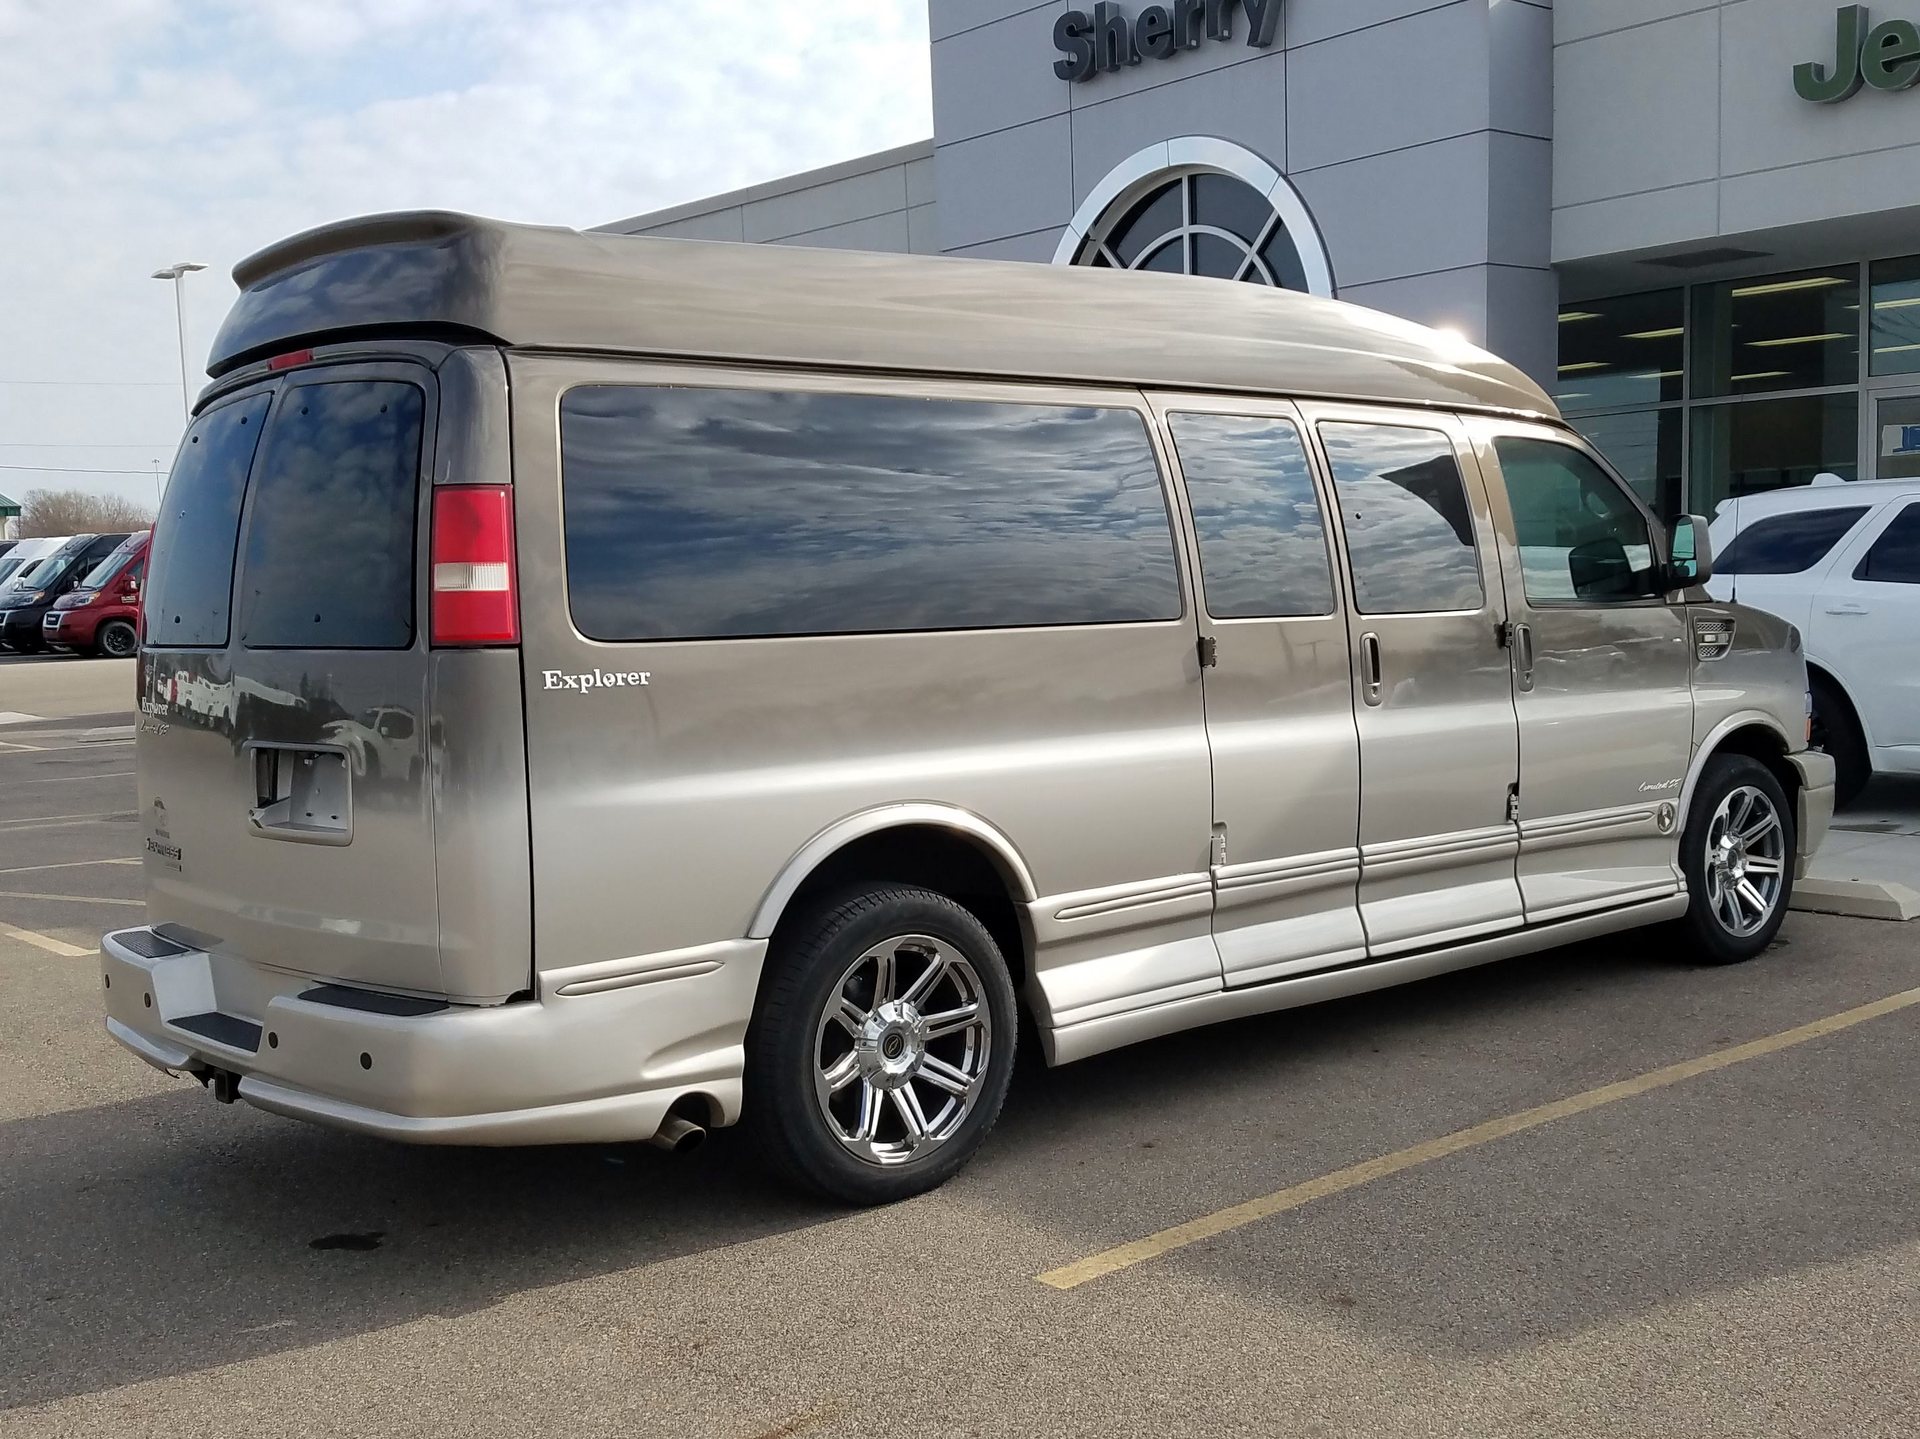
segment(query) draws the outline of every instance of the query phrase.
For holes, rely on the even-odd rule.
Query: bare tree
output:
[[[25,495],[20,520],[21,538],[140,530],[150,526],[153,518],[151,509],[123,497],[112,495],[92,495],[80,490],[54,491],[36,488]]]

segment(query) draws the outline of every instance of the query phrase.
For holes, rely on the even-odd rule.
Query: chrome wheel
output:
[[[1732,790],[1720,803],[1707,830],[1704,868],[1709,906],[1716,921],[1732,936],[1745,938],[1760,931],[1772,916],[1783,893],[1786,861],[1786,829],[1772,799],[1758,788],[1746,784]]]
[[[830,1132],[855,1156],[879,1166],[897,1165],[927,1155],[953,1136],[972,1109],[988,1070],[993,1023],[980,977],[973,964],[954,946],[926,935],[905,935],[871,946],[846,968],[830,992],[815,1038],[815,1095]]]

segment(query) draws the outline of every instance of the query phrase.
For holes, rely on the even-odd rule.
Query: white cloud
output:
[[[925,137],[931,130],[923,0],[864,0],[855,6],[760,8],[712,0],[73,0],[0,0],[0,250],[8,274],[0,330],[0,380],[135,379],[146,387],[86,389],[0,384],[0,463],[140,469],[169,456],[180,426],[172,299],[148,272],[180,258],[213,266],[188,282],[193,380],[233,292],[225,274],[241,256],[291,232],[353,213],[434,206],[547,223],[588,226]],[[0,470],[0,492],[76,482],[151,497],[146,480]]]

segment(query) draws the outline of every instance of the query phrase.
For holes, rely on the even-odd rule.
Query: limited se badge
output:
[[[549,690],[568,689],[587,690],[604,687],[646,686],[650,684],[650,672],[612,672],[597,670],[580,673],[572,673],[555,670],[543,670],[543,688]]]

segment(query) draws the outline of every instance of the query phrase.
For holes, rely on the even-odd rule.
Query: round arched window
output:
[[[1260,192],[1232,175],[1196,171],[1174,177],[1123,207],[1115,207],[1087,236],[1075,263],[1243,280],[1304,292],[1309,287],[1299,251],[1281,216]]]
[[[1146,270],[1238,280],[1329,296],[1334,294],[1331,270],[1318,229],[1300,196],[1274,166],[1239,145],[1215,137],[1189,136],[1148,146],[1115,166],[1088,194],[1058,246],[1054,262],[1100,267]]]

